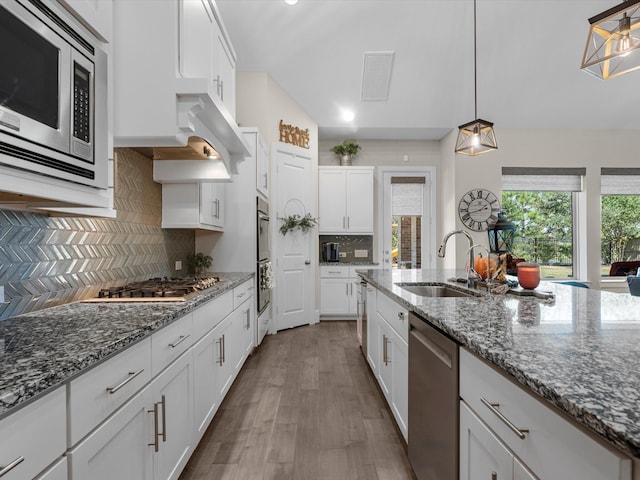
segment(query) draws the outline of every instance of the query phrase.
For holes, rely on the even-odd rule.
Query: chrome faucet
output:
[[[444,258],[446,251],[446,244],[450,237],[456,234],[463,234],[467,239],[469,243],[469,267],[467,271],[467,287],[472,288],[476,280],[480,279],[480,277],[475,270],[474,257],[474,246],[473,239],[467,231],[463,230],[453,230],[445,235],[438,250],[438,257]]]

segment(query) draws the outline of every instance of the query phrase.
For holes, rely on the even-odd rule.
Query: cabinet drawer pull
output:
[[[240,298],[244,296],[246,292],[242,292],[238,294],[237,297]]]
[[[106,390],[109,394],[114,394],[134,379],[144,371],[144,368],[134,372],[129,372],[128,377],[120,383],[117,385],[113,387],[107,387]]]
[[[189,335],[181,335],[177,340],[172,343],[168,344],[169,347],[174,348],[175,348],[183,342],[188,338],[191,336]]]
[[[498,403],[491,403],[483,397],[481,397],[482,403],[488,408],[514,433],[521,439],[525,439],[526,435],[525,434],[529,433],[529,429],[521,428],[518,427],[514,424],[497,409],[501,405]]]
[[[491,480],[498,480],[497,472],[493,471],[495,472],[492,472],[491,476]]]
[[[19,457],[4,467],[0,466],[0,477],[1,477],[8,473],[24,461],[26,459],[22,456],[19,456]]]

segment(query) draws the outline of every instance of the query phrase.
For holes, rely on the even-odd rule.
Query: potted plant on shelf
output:
[[[337,145],[332,148],[332,152],[337,155],[340,159],[341,165],[346,166],[351,165],[351,161],[352,157],[356,155],[361,148],[358,144],[350,142],[346,140],[341,144]]]

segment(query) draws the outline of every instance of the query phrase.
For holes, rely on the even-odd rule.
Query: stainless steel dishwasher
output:
[[[435,480],[458,479],[459,466],[458,441],[459,417],[458,345],[451,339],[411,312],[409,316],[410,329],[409,342],[408,457],[418,480]]]

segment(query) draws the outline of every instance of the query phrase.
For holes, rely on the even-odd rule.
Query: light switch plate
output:
[[[354,256],[359,258],[368,256],[368,250],[364,249],[365,250],[360,250],[356,249],[354,253]]]
[[[339,257],[343,258],[347,256],[347,253],[345,252],[339,252]]]
[[[175,262],[175,270],[178,271],[182,269],[182,261],[179,260]]]

